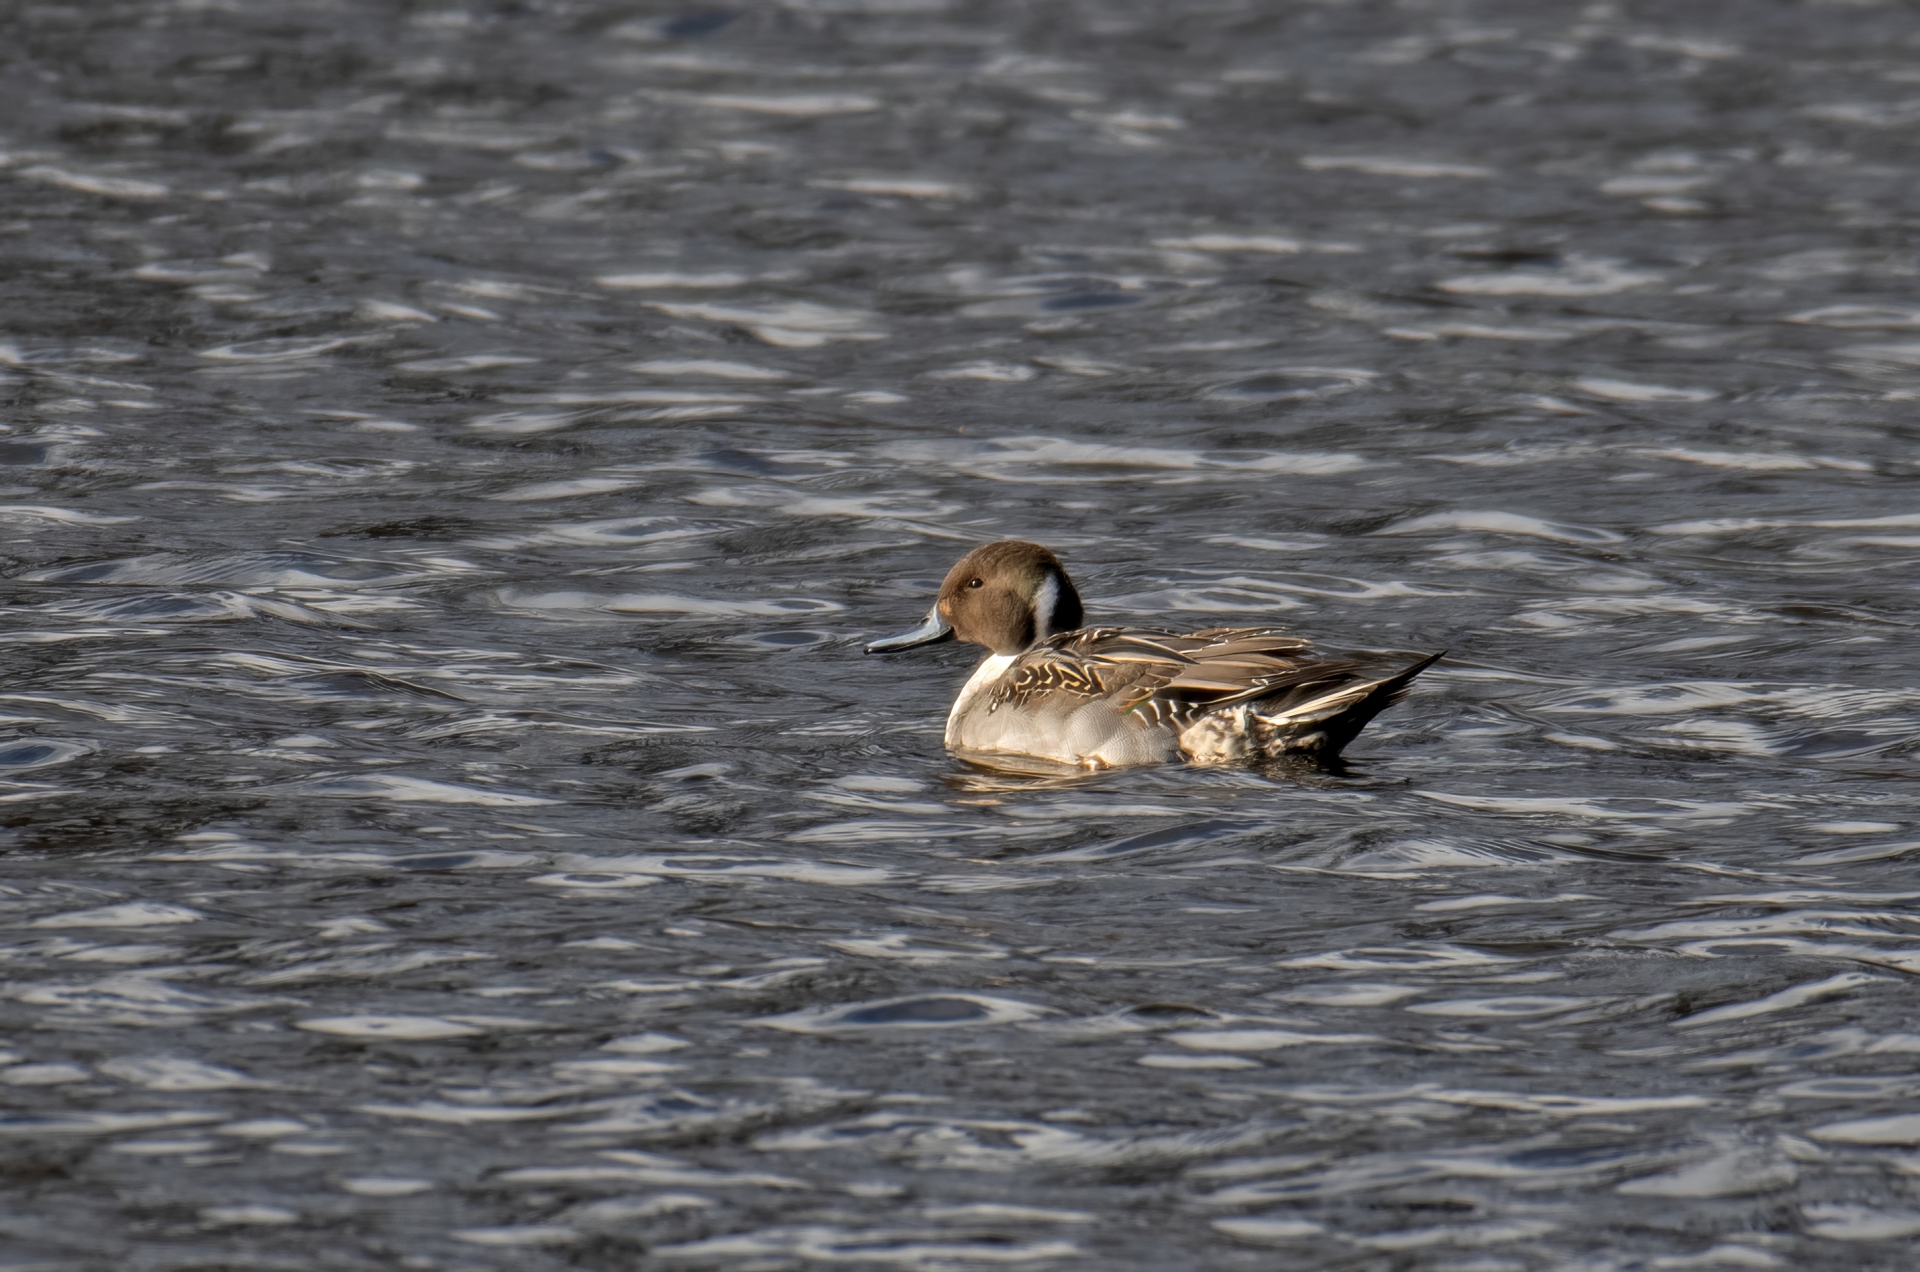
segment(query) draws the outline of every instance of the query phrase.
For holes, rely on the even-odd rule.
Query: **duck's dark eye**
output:
[[[970,589],[977,589],[983,586],[984,580],[976,577],[970,580],[966,586]]]

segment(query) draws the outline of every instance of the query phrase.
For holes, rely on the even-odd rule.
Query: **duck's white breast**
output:
[[[968,720],[969,713],[975,702],[1003,676],[1017,659],[1018,655],[991,655],[981,663],[957,695],[948,719],[945,734],[945,744],[949,747],[975,745],[960,738],[965,725],[976,722]],[[977,720],[984,721],[991,718],[986,715],[983,708]]]

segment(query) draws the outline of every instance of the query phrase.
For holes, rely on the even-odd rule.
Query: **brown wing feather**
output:
[[[1307,641],[1266,629],[1222,628],[1187,634],[1094,627],[1056,636],[1020,658],[990,702],[990,710],[1009,702],[1020,707],[1042,696],[1061,694],[1090,699],[1110,696],[1121,710],[1133,710],[1157,722],[1188,722],[1206,710],[1263,698],[1277,691],[1324,680],[1346,678],[1353,664],[1313,660]]]
[[[1172,650],[1156,650],[1152,641],[1118,628],[1086,629],[1057,636],[1020,657],[990,701],[990,710],[1008,703],[1022,707],[1037,698],[1057,694],[1090,699],[1116,695],[1124,699],[1149,697],[1188,664],[1188,660]]]

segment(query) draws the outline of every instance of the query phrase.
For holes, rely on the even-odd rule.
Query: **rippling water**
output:
[[[1286,1268],[1510,1270],[1911,1267],[1920,1221],[1915,605],[1920,599],[1920,321],[1910,188],[1920,85],[1909,9],[1894,4],[1052,4],[823,0],[693,10],[592,0],[432,5],[132,1],[12,6],[0,34],[0,391],[1,635],[4,1268]],[[968,651],[863,660],[861,641],[910,626],[954,557],[1003,534],[1060,550],[1099,618],[1157,625],[1286,624],[1339,651],[1453,651],[1329,773],[1171,767],[1044,781],[971,772],[942,752],[940,725]]]

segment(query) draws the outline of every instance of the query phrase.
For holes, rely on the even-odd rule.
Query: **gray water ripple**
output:
[[[1913,100],[1894,8],[1661,12],[1478,1],[1444,12],[1227,4],[1202,11],[804,0],[731,11],[292,5],[220,20],[139,0],[121,11],[26,9],[8,19],[19,88],[0,110],[0,229],[13,263],[0,340],[0,573],[10,582],[0,702],[0,1085],[12,1107],[0,1155],[36,1192],[9,1237],[32,1266],[336,1259],[441,1266],[1364,1267],[1904,1267],[1913,1234],[1910,813],[1914,346],[1901,177]],[[1453,649],[1332,773],[1171,768],[1058,777],[956,769],[938,742],[964,653],[863,660],[858,643],[914,620],[965,545],[1009,534],[1059,549],[1097,620],[1285,624],[1334,652]]]

